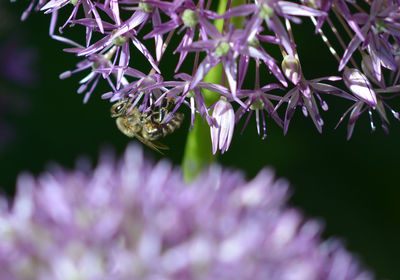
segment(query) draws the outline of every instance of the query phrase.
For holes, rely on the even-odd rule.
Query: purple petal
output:
[[[246,16],[251,14],[255,12],[257,8],[257,5],[253,4],[244,4],[230,9],[224,13],[223,18],[227,18],[238,17]]]
[[[340,62],[338,70],[341,71],[343,70],[347,63],[350,59],[355,50],[356,50],[361,43],[362,42],[358,36],[354,36],[352,40],[350,42],[348,46],[343,55],[343,57]],[[364,28],[363,27],[363,31],[365,31],[368,29]]]
[[[312,16],[316,17],[323,16],[327,16],[327,13],[323,11],[317,10],[303,5],[299,5],[299,4],[286,1],[279,1],[277,2],[283,14],[287,15],[300,16],[306,16],[310,17]]]

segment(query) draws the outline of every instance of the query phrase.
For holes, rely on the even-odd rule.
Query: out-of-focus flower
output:
[[[231,142],[235,124],[235,114],[232,105],[228,102],[226,98],[222,96],[219,101],[216,102],[212,115],[214,119],[214,123],[210,127],[211,136],[213,151],[214,155],[219,148],[223,154],[227,151],[229,147]]]
[[[179,279],[299,279],[372,279],[372,274],[359,268],[357,260],[347,252],[340,243],[332,240],[321,241],[320,234],[322,229],[319,222],[304,219],[298,210],[287,208],[288,184],[283,180],[276,180],[270,170],[264,170],[252,181],[246,183],[241,173],[226,171],[216,166],[212,167],[189,186],[185,185],[180,172],[173,169],[165,160],[153,165],[144,160],[141,150],[136,147],[129,147],[122,162],[115,163],[111,156],[103,156],[98,167],[90,172],[77,171],[68,172],[57,169],[52,173],[46,173],[37,178],[24,174],[19,177],[16,197],[11,207],[2,199],[0,221],[0,279],[7,279]]]
[[[25,36],[21,30],[16,29],[15,24],[19,21],[6,5],[2,2],[0,5],[0,153],[6,150],[7,146],[18,137],[19,128],[12,123],[9,118],[26,115],[29,111],[30,107],[30,97],[25,95],[25,90],[36,86],[39,78],[39,74],[35,66],[38,56],[38,52],[36,48],[25,44],[26,42]]]
[[[36,85],[38,78],[38,73],[34,69],[34,68],[38,55],[36,48],[27,46],[24,45],[24,41],[22,36],[13,36],[9,38],[0,43],[0,76],[9,82],[21,85],[28,88]]]

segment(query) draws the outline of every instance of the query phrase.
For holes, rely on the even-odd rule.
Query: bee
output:
[[[175,113],[169,121],[165,122],[165,119],[168,114],[168,109],[173,101],[173,99],[167,100],[167,105],[161,106],[158,111],[153,108],[149,112],[145,113],[140,112],[138,108],[132,106],[128,99],[124,99],[114,104],[111,108],[111,117],[116,119],[116,125],[120,131],[129,137],[136,137],[141,142],[156,151],[162,153],[160,150],[166,150],[169,148],[157,140],[170,134],[180,127],[184,116],[182,113]]]

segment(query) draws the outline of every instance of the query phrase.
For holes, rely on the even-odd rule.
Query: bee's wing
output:
[[[169,148],[169,147],[165,145],[160,142],[153,142],[145,139],[141,136],[139,135],[135,135],[136,138],[141,142],[147,146],[155,151],[159,152],[160,154],[164,155],[164,153],[159,150],[168,150]]]

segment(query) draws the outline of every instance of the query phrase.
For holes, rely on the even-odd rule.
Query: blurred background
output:
[[[346,123],[334,128],[342,113],[352,104],[347,101],[327,96],[326,100],[330,106],[329,111],[321,113],[325,122],[323,135],[319,134],[310,119],[303,116],[300,109],[293,118],[287,136],[282,136],[282,130],[267,118],[267,137],[264,141],[257,135],[254,116],[241,136],[240,131],[244,122],[240,121],[228,152],[218,158],[223,166],[242,170],[247,178],[252,178],[265,166],[272,166],[279,177],[285,177],[291,182],[293,195],[290,204],[301,209],[308,217],[322,219],[326,224],[325,237],[339,237],[347,244],[347,248],[358,255],[365,265],[375,272],[378,279],[400,279],[398,265],[400,261],[400,209],[399,168],[400,150],[397,145],[400,139],[400,123],[391,116],[390,134],[386,135],[380,127],[379,118],[375,115],[377,131],[371,135],[368,116],[364,114],[356,125],[352,140],[346,141]],[[119,132],[109,115],[110,103],[100,98],[101,94],[110,90],[105,83],[100,83],[87,104],[83,104],[83,96],[76,93],[78,83],[87,73],[79,74],[62,81],[57,77],[64,71],[74,69],[79,59],[61,51],[66,45],[49,38],[48,31],[50,16],[34,13],[23,23],[19,19],[27,4],[2,2],[0,4],[0,188],[5,195],[13,196],[17,175],[23,171],[38,175],[55,162],[66,168],[74,168],[77,158],[84,157],[95,165],[100,151],[105,148],[112,149],[120,156],[131,140]],[[313,36],[313,27],[309,24],[294,27],[303,69],[309,79],[334,74],[337,65],[319,38]],[[170,148],[166,155],[175,164],[179,165],[182,158],[184,145],[189,127],[189,110],[182,108],[187,117],[183,127],[164,141]],[[162,156],[145,147],[149,158],[159,160]],[[400,110],[399,98],[391,101],[394,109]],[[134,57],[138,63],[144,58]],[[321,54],[316,54],[316,49],[321,49]],[[163,61],[161,67],[165,66],[169,62]]]

